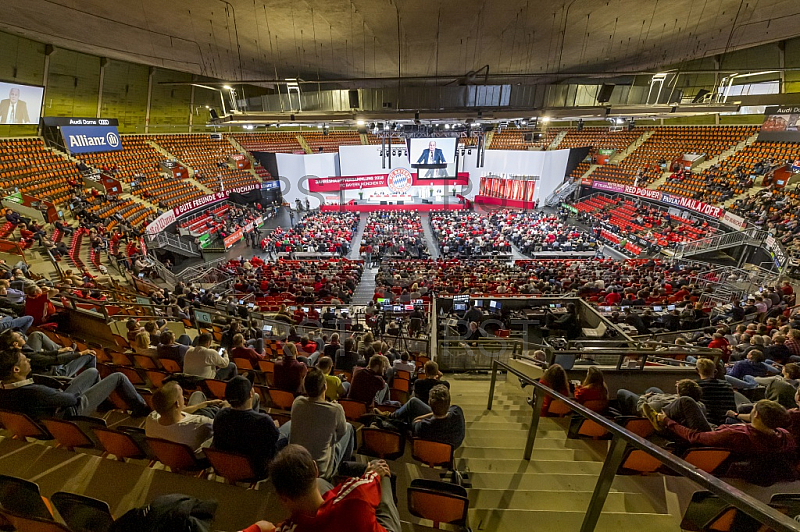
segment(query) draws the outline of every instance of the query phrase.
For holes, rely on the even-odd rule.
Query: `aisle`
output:
[[[421,214],[421,223],[423,231],[423,239],[426,244],[431,257],[434,260],[438,259],[440,255],[439,248],[433,235],[430,223],[430,214],[426,212]]]
[[[360,258],[359,249],[362,241],[368,213],[361,213],[359,217],[359,223],[350,243],[351,248],[347,258],[352,260],[356,260]]]
[[[365,268],[362,274],[360,283],[355,290],[351,302],[352,305],[365,306],[371,301],[372,301],[375,289],[375,278],[378,271],[377,267],[373,268]]]

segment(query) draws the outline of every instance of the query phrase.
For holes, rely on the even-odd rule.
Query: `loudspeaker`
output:
[[[349,104],[351,109],[358,108],[360,107],[360,102],[359,91],[356,89],[352,89],[348,91],[349,100]]]
[[[603,84],[600,89],[597,96],[597,103],[606,103],[610,100],[613,90],[615,86],[614,84]]]
[[[533,142],[533,133],[525,133],[524,132],[523,137],[524,142]]]
[[[404,201],[397,201],[397,203],[395,204],[400,205],[404,205]]]
[[[582,119],[578,122],[577,126],[577,130],[578,132],[582,131],[583,127],[584,127],[584,123]]]
[[[211,108],[209,111],[211,119],[214,120],[218,119],[219,117],[215,109]]]
[[[368,132],[366,124],[364,125],[357,126],[357,132],[360,134],[367,134]]]
[[[386,205],[389,203],[386,201],[380,201],[380,205]]]
[[[697,94],[692,101],[692,103],[700,103],[704,100],[705,96],[709,94],[710,92],[709,90],[705,89],[700,89]]]

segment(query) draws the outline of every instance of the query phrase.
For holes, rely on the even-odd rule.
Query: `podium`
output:
[[[427,170],[426,174],[431,172],[431,177],[446,177],[444,176],[434,176],[433,173],[439,170],[446,170],[448,164],[446,163],[426,164],[422,163],[415,163],[410,165],[412,168],[417,170],[417,178],[420,179],[420,170]]]

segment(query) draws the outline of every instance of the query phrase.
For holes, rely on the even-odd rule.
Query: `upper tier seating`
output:
[[[360,135],[355,131],[345,131],[347,130],[336,131],[332,130],[325,134],[321,131],[317,132],[309,131],[300,132],[303,138],[311,150],[311,153],[317,153],[321,151],[328,153],[337,153],[339,145],[361,145]]]
[[[746,139],[757,131],[757,126],[667,126],[655,128],[654,133],[630,154],[618,165],[604,165],[592,172],[593,179],[633,185],[636,179],[637,172],[642,173],[637,185],[642,187],[657,180],[663,172],[669,170],[673,160],[689,153],[705,154],[707,160],[712,159]]]
[[[167,178],[159,171],[158,164],[167,158],[147,142],[146,138],[141,136],[122,136],[123,151],[87,154],[80,157],[85,163],[99,169],[117,167],[116,171],[112,172],[115,177],[126,183],[131,184],[136,180],[137,184],[132,189],[133,194],[147,199],[156,204],[162,203],[170,208],[189,202],[206,194],[189,180]]]
[[[194,169],[196,179],[215,192],[220,191],[220,179],[224,184],[226,190],[248,185],[255,185],[261,183],[253,175],[246,171],[228,167],[227,163],[229,156],[241,154],[228,140],[214,140],[205,135],[178,134],[180,135],[160,135],[155,138],[156,142],[180,161],[188,165]]]
[[[599,149],[612,149],[618,151],[624,151],[632,143],[644,133],[644,128],[635,128],[630,131],[626,130],[622,131],[612,131],[607,127],[585,127],[580,131],[571,127],[558,145],[559,149],[591,146],[595,152]]]
[[[277,132],[239,133],[235,133],[228,135],[237,141],[242,147],[248,151],[258,151],[278,153],[303,153],[304,151],[297,139],[297,132]]]
[[[507,128],[493,136],[489,149],[522,150],[527,150],[533,148],[546,149],[552,142],[561,130],[554,128],[549,128],[544,131],[529,129],[525,129]],[[542,133],[542,139],[531,142],[525,142],[524,135]]]
[[[70,193],[69,179],[82,184],[82,179],[75,165],[62,156],[46,148],[42,139],[38,138],[6,139],[0,139],[0,188],[12,191],[18,187],[20,192],[43,199],[49,200],[59,204],[67,201]]]

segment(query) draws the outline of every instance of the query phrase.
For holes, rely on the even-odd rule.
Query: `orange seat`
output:
[[[368,405],[362,402],[349,399],[340,399],[339,403],[344,409],[346,419],[349,421],[357,421],[367,414]]]
[[[401,433],[383,429],[366,427],[361,429],[362,445],[357,452],[362,455],[375,457],[386,460],[394,460],[402,456],[405,451],[405,439]]]
[[[71,421],[52,419],[46,419],[41,421],[57,442],[57,447],[63,447],[71,451],[75,448],[93,448],[95,445],[93,441],[80,427],[79,425]],[[98,425],[105,426],[104,420],[98,420]]]
[[[146,441],[148,445],[152,450],[159,462],[170,468],[174,472],[196,472],[196,476],[202,476],[205,471],[207,466],[198,460],[193,450],[186,445],[158,438],[147,437]]]
[[[132,436],[121,431],[107,428],[93,428],[94,433],[104,450],[103,457],[109,455],[114,455],[117,461],[124,462],[126,458],[133,459],[142,459],[147,458],[147,455]]]
[[[229,484],[234,484],[238,482],[246,482],[250,484],[250,488],[253,488],[261,478],[256,473],[249,458],[244,455],[212,448],[205,448],[204,452],[214,470],[215,474],[225,478]]]
[[[4,410],[0,410],[0,424],[7,430],[13,434],[12,439],[25,440],[26,438],[45,439],[52,439],[51,435],[28,416],[20,413]]]
[[[274,407],[284,410],[291,410],[295,397],[291,392],[280,390],[273,388],[267,388],[267,392],[271,403]]]
[[[419,479],[413,479],[407,491],[407,502],[409,512],[416,517],[431,520],[434,528],[438,529],[441,522],[463,528],[467,526],[467,520],[469,505],[466,489],[461,486],[433,480]]]

